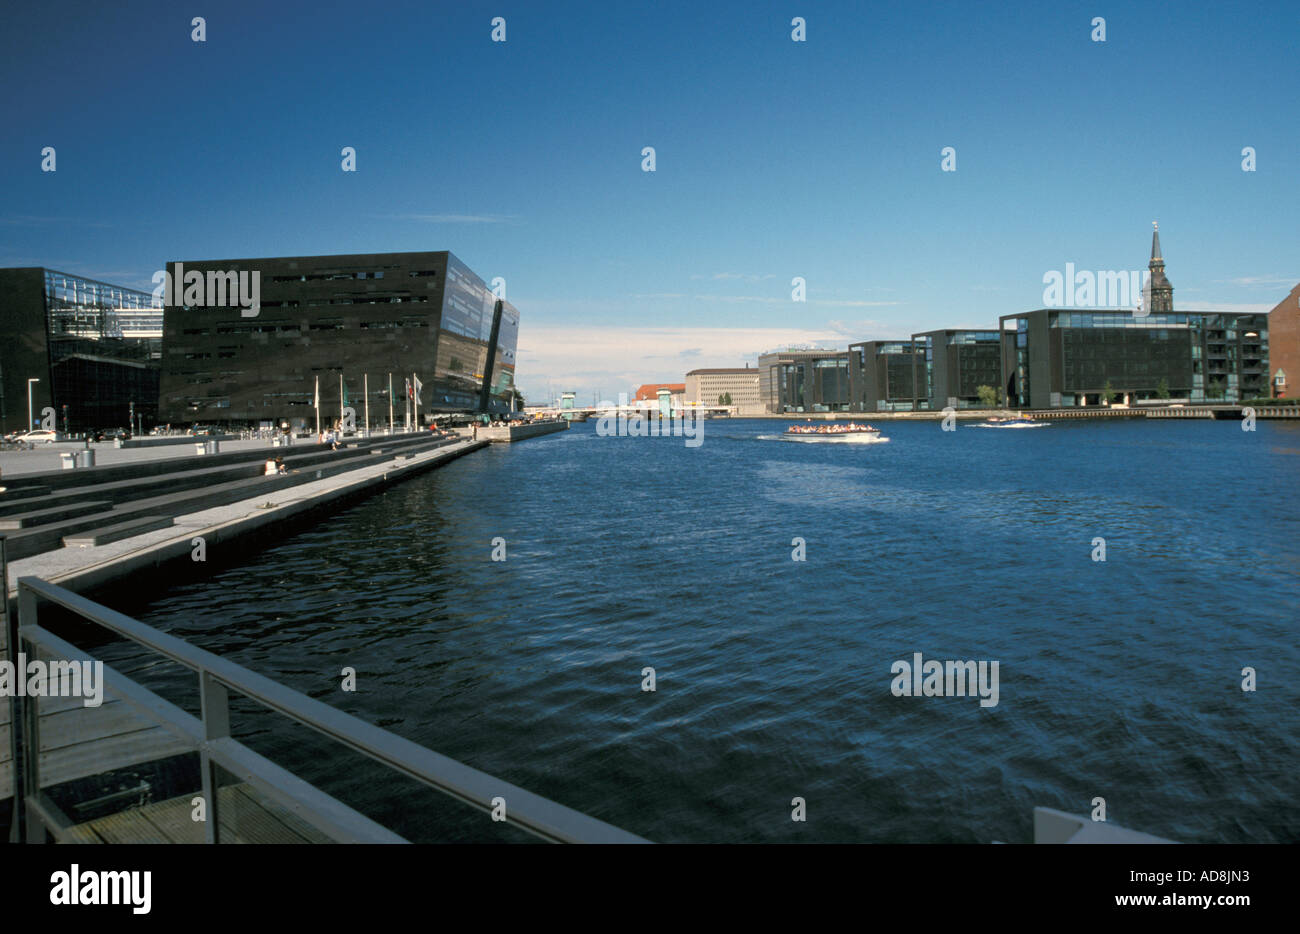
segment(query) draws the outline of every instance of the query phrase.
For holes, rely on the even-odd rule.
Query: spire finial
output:
[[[1157,221],[1153,221],[1153,228],[1154,230],[1158,230],[1158,223]]]

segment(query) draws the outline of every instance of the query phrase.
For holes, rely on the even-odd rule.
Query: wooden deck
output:
[[[106,692],[101,707],[86,707],[82,698],[58,697],[39,697],[41,746],[40,771],[42,788],[193,751],[194,747]],[[11,699],[0,697],[0,802],[13,796],[14,780],[10,741]],[[47,659],[51,656],[42,650],[38,657]],[[0,650],[3,650],[4,636],[0,631]]]
[[[72,843],[124,843],[147,844],[185,843],[202,844],[205,838],[205,825],[192,819],[194,794],[131,809],[71,827]],[[285,844],[331,843],[329,838],[285,809],[264,798],[246,784],[239,784],[220,788],[217,794],[219,805],[219,841],[223,843]]]

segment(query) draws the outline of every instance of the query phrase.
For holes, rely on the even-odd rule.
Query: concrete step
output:
[[[84,501],[24,512],[0,518],[0,530],[21,530],[43,525],[78,516],[106,511],[112,508],[112,502],[105,500]]]
[[[216,464],[217,460],[224,455],[171,462],[173,472],[114,480],[107,467],[82,470],[78,484],[51,492],[51,487],[30,488],[44,492],[20,499],[0,498],[0,516],[58,505],[90,497],[120,504],[146,497],[178,492],[263,475],[265,461],[280,455],[291,470],[334,461],[345,453],[352,455],[371,453],[370,447],[378,442],[360,443],[348,451],[335,451],[315,445],[296,450],[292,448],[270,449],[245,453],[242,462]],[[398,449],[428,441],[420,435],[396,440]]]
[[[389,454],[352,455],[338,451],[323,459],[312,457],[313,463],[300,469],[290,467],[290,473],[282,476],[262,476],[260,471],[247,478],[189,491],[144,498],[109,508],[109,504],[101,504],[103,515],[77,516],[7,536],[6,549],[11,561],[59,548],[65,537],[103,526],[150,515],[175,517],[273,493],[287,488],[393,459]],[[419,450],[432,450],[452,442],[420,438]]]
[[[84,547],[106,544],[159,529],[173,527],[174,519],[170,516],[145,516],[127,521],[101,527],[84,532],[63,537],[63,544],[67,547]]]
[[[126,480],[159,481],[164,475],[210,468],[264,462],[267,457],[301,455],[310,453],[341,454],[331,451],[329,446],[312,442],[286,447],[261,447],[250,450],[225,452],[214,455],[196,455],[192,452],[153,460],[66,470],[60,469],[13,476],[10,482],[0,484],[11,488],[18,485],[28,488],[38,486],[53,491]],[[359,450],[377,446],[392,447],[422,443],[428,440],[426,434],[412,433],[391,438],[349,439],[348,444],[355,444]]]
[[[26,498],[43,496],[51,491],[51,487],[44,485],[33,485],[25,484],[20,480],[16,482],[0,483],[3,489],[0,493],[0,502],[6,502],[12,499]]]

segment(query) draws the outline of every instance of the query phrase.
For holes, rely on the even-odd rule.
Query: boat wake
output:
[[[884,443],[889,442],[889,438],[878,434],[861,432],[863,433],[854,433],[816,434],[817,433],[797,434],[759,435],[757,440],[770,441],[780,441],[808,443],[854,444],[858,445]]]

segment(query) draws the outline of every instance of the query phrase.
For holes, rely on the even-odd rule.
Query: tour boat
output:
[[[808,424],[793,424],[781,436],[782,440],[800,442],[867,443],[888,440],[880,436],[880,430],[870,426],[853,423],[846,425],[832,423],[828,424]]]

